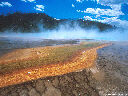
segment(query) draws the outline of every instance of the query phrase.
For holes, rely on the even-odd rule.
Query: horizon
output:
[[[51,17],[58,19],[82,19],[94,21],[98,21],[100,22],[109,24],[119,26],[128,26],[128,1],[120,0],[118,2],[113,0],[107,0],[109,1],[101,0],[64,0],[66,1],[58,0],[37,0],[15,0],[17,1],[9,0],[1,0],[0,3],[0,15],[3,15],[1,14],[7,15],[8,13],[12,14],[16,12],[27,13],[44,13]]]
[[[127,1],[121,0],[116,1],[114,0],[68,0],[61,1],[63,0],[15,0],[17,1],[9,0],[1,0],[0,3],[0,13],[5,15],[8,13],[12,14],[16,12],[27,13],[44,13],[53,18],[57,20],[58,19],[81,19],[99,22],[102,23],[109,24],[113,26],[116,26],[116,29],[112,30],[105,30],[102,32],[99,31],[104,27],[91,26],[86,30],[74,23],[75,28],[71,28],[70,24],[59,24],[57,30],[56,29],[56,28],[52,30],[45,30],[43,29],[48,28],[48,25],[44,26],[41,25],[39,21],[36,22],[32,28],[33,23],[27,24],[29,23],[26,23],[27,29],[23,26],[22,26],[21,30],[17,23],[13,25],[12,23],[16,23],[12,20],[9,20],[12,22],[8,23],[3,23],[3,26],[1,26],[2,30],[5,32],[4,35],[9,36],[11,35],[11,32],[14,33],[18,31],[19,33],[23,31],[24,32],[40,32],[40,34],[34,34],[45,39],[51,39],[49,38],[58,39],[58,38],[65,39],[91,39],[108,40],[112,40],[121,41],[128,40],[128,0]],[[29,17],[28,15],[28,22],[31,22],[31,16]],[[46,21],[50,23],[49,24],[53,25],[50,21]],[[23,34],[22,34],[18,34],[20,35],[27,36]],[[19,36],[16,34],[14,34],[14,36]],[[33,15],[33,21],[35,17]],[[10,25],[11,29],[8,29]],[[33,37],[34,36],[30,34],[30,36],[32,36]],[[35,25],[35,29],[33,29],[34,27]],[[14,18],[16,17],[11,16]],[[25,21],[21,22],[24,23]],[[7,21],[9,21],[8,18]],[[20,24],[23,25],[25,24]]]

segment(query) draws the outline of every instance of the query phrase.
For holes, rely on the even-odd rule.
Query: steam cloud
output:
[[[67,23],[66,25],[60,25],[59,28],[52,30],[44,30],[39,24],[40,32],[28,33],[22,33],[20,32],[16,33],[8,31],[4,32],[5,33],[0,33],[0,37],[10,37],[17,38],[15,37],[20,38],[18,37],[31,40],[38,39],[92,39],[101,40],[116,41],[127,41],[128,39],[128,34],[127,30],[116,29],[114,30],[108,30],[104,32],[98,32],[100,31],[96,28],[84,29],[80,27],[79,27],[76,23],[74,27],[70,27]]]

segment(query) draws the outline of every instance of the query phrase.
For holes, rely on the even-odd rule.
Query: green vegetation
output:
[[[95,47],[100,45],[100,43],[88,43],[86,44],[74,45],[70,46],[54,47],[50,47],[52,48],[47,50],[46,49],[45,54],[49,54],[47,56],[41,57],[41,55],[37,56],[36,54],[33,58],[27,58],[23,60],[19,60],[10,62],[7,62],[3,64],[0,64],[0,73],[4,73],[14,71],[12,70],[17,70],[26,68],[31,67],[44,65],[49,64],[53,64],[66,61],[72,58],[72,56],[74,56],[78,50],[80,50],[88,48]],[[40,49],[36,52],[41,53],[42,53],[43,56],[44,54],[44,50]]]
[[[39,32],[40,30],[39,25],[38,27],[39,23],[41,28],[42,25],[43,28],[47,30],[51,30],[56,28],[60,25],[58,24],[68,24],[72,27],[75,27],[76,22],[80,27],[85,28],[97,27],[100,31],[103,31],[107,29],[111,29],[114,27],[111,25],[102,23],[94,21],[88,21],[90,20],[84,21],[82,19],[76,20],[68,20],[64,19],[60,20],[57,20],[49,16],[44,13],[37,13],[39,14],[33,13],[26,13],[26,14],[15,12],[17,13],[11,14],[10,14],[6,16],[1,15],[0,18],[0,32],[3,32],[7,30],[10,30],[14,32]]]

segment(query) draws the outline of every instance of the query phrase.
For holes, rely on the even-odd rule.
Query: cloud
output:
[[[84,0],[75,0],[78,2],[82,3]]]
[[[106,5],[108,5],[111,4],[109,5],[114,4],[119,4],[128,3],[128,0],[99,0],[99,3]]]
[[[8,2],[1,2],[0,6],[3,7],[5,6],[12,7],[12,6],[13,5]]]
[[[126,28],[128,28],[128,21],[124,20],[120,20],[119,18],[115,17],[111,17],[109,18],[107,17],[102,20],[97,20],[101,22],[110,24],[115,25],[119,27]]]
[[[89,16],[84,16],[83,18],[86,20],[94,21],[98,21],[98,19],[93,19]]]
[[[88,9],[84,10],[84,13],[88,13],[95,14],[100,16],[101,15],[114,16],[125,15],[119,10],[121,9],[119,9],[115,6],[113,6],[112,9],[107,9],[93,8],[86,8]]]
[[[39,11],[44,11],[44,7],[46,6],[43,5],[35,5],[37,6],[33,8]]]
[[[27,0],[30,2],[34,2],[36,0]]]
[[[87,20],[91,20],[93,19],[89,16],[84,16],[84,19]]]
[[[97,18],[93,16],[95,18],[92,18],[92,16],[84,16],[83,18],[86,20],[96,21],[109,24],[114,25],[118,27],[120,27],[126,29],[128,28],[128,21],[124,20],[121,20],[117,17],[102,17],[97,19]]]
[[[108,6],[111,8],[105,9],[101,7],[97,8],[98,7],[92,7],[84,9],[83,10],[77,9],[76,12],[85,14],[85,16],[83,18],[86,20],[97,21],[110,24],[115,25],[119,27],[123,27],[126,28],[126,25],[128,28],[127,24],[128,26],[128,21],[126,20],[121,19],[123,20],[121,20],[120,16],[124,16],[125,17],[126,12],[125,14],[122,10],[122,5],[123,3],[127,3],[128,5],[128,0],[85,0],[89,2],[91,1],[93,2],[97,2],[98,5],[104,6]],[[77,0],[77,2],[82,2],[82,0]],[[89,15],[89,16],[86,15],[90,14]],[[127,8],[126,6],[125,9]]]
[[[34,2],[36,0],[22,0],[20,1],[27,2]]]
[[[101,9],[101,8],[87,8],[86,10],[76,10],[77,12],[84,12],[85,13],[95,14],[100,16],[100,15],[107,15],[107,16],[117,16],[118,17],[119,15],[124,15],[124,13],[121,11],[121,4],[113,4],[115,2],[115,0],[90,0],[94,2],[100,3],[104,1],[104,2],[108,2],[109,1],[109,2],[113,2],[112,4],[106,3],[104,3],[109,5],[103,5],[103,6],[108,6],[111,7],[111,9]],[[83,0],[77,0],[77,2],[82,2]],[[120,2],[121,3],[121,1],[123,2],[122,0],[119,0]],[[85,0],[90,2],[89,0]],[[125,1],[128,1],[128,0],[125,0]],[[117,0],[116,1],[117,1]]]
[[[73,5],[72,3],[72,7],[75,7],[74,3]]]
[[[22,0],[20,1],[27,2],[27,0],[26,0]]]
[[[100,0],[90,0],[93,1],[99,3]],[[85,0],[88,1],[89,1],[89,0]]]
[[[76,10],[77,12],[81,12],[81,10]]]

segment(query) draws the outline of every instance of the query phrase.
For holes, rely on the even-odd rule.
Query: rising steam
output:
[[[84,29],[80,27],[76,24],[75,23],[74,27],[69,27],[71,26],[67,24],[65,25],[60,25],[57,29],[51,30],[44,30],[44,28],[42,27],[40,27],[42,25],[39,25],[40,30],[40,32],[29,33],[25,33],[17,32],[19,33],[10,32],[9,30],[3,33],[0,33],[0,37],[12,37],[17,38],[15,37],[19,38],[18,37],[27,39],[31,40],[38,39],[92,39],[101,40],[116,41],[127,41],[128,39],[128,34],[127,30],[123,30],[119,29],[109,30],[102,32],[101,32],[96,28],[92,27],[89,29]]]

